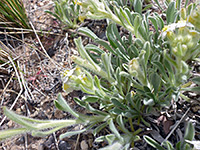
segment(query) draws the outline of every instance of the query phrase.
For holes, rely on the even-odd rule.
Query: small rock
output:
[[[82,140],[80,145],[82,150],[88,150],[88,145],[84,139],[83,142]]]
[[[38,2],[38,6],[40,7],[44,6],[44,3],[42,2]]]
[[[63,114],[63,112],[62,111],[57,109],[55,112],[55,117],[58,119],[60,119],[64,117]]]
[[[71,150],[71,148],[69,144],[70,143],[68,143],[65,141],[60,141],[58,145],[59,149],[60,150]]]
[[[19,145],[24,143],[25,142],[25,138],[26,137],[22,136],[20,138],[16,140],[16,144]]]
[[[20,114],[21,113],[21,109],[19,108],[17,108],[16,111],[17,114]]]
[[[9,128],[10,127],[13,127],[14,123],[11,119],[7,124]]]

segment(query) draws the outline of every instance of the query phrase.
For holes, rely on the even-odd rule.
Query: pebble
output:
[[[9,128],[10,127],[13,127],[14,123],[11,119],[7,124]]]
[[[63,112],[60,110],[56,109],[55,113],[55,117],[58,119],[60,119],[64,117]]]
[[[64,141],[60,141],[58,145],[59,149],[60,150],[71,150],[71,148],[68,142]]]
[[[84,139],[83,141],[81,141],[80,147],[81,145],[81,150],[88,150],[88,145]]]
[[[16,143],[17,145],[24,144],[25,140],[25,138],[26,137],[22,136],[16,140]]]

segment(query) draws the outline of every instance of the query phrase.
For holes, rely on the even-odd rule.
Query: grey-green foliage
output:
[[[193,127],[192,122],[188,122],[188,124],[186,128],[184,137],[183,141],[181,141],[177,142],[173,147],[173,144],[168,141],[164,142],[161,144],[160,144],[150,137],[146,135],[144,136],[144,140],[150,145],[155,148],[159,150],[192,150],[193,148],[194,147],[190,144],[188,142],[193,140],[194,138],[195,133],[194,126]]]
[[[149,113],[153,110],[159,110],[166,106],[170,106],[172,98],[176,102],[181,97],[188,99],[182,92],[188,90],[197,92],[200,88],[199,86],[190,88],[187,82],[190,76],[190,67],[187,62],[196,58],[199,54],[199,32],[195,30],[196,25],[191,22],[182,19],[183,14],[190,15],[189,13],[176,13],[177,17],[171,16],[169,9],[174,10],[170,12],[172,13],[180,11],[179,0],[176,5],[172,2],[167,3],[168,9],[163,12],[167,15],[168,20],[166,23],[157,12],[152,14],[148,11],[143,14],[139,6],[136,13],[129,8],[116,5],[111,9],[108,4],[109,1],[99,0],[87,0],[79,3],[82,10],[82,15],[92,19],[106,19],[110,20],[106,33],[108,41],[102,40],[90,30],[87,28],[79,28],[78,31],[84,33],[94,41],[98,46],[91,44],[83,46],[81,38],[75,39],[75,43],[79,52],[80,56],[73,55],[71,58],[76,65],[73,69],[67,70],[62,74],[63,86],[64,91],[68,93],[74,90],[80,90],[87,95],[81,98],[74,98],[75,102],[90,112],[93,116],[82,115],[72,110],[60,95],[55,102],[56,108],[70,113],[77,118],[71,122],[74,124],[81,123],[86,127],[81,131],[68,132],[60,137],[62,138],[71,135],[81,133],[88,129],[92,129],[95,136],[103,129],[109,128],[110,133],[97,138],[95,142],[107,141],[110,147],[118,146],[122,149],[129,149],[129,147],[133,147],[135,142],[140,138],[138,135],[144,128],[140,128],[139,123],[149,127],[150,125],[145,119],[145,114]],[[30,131],[29,124],[22,119],[20,123],[17,118],[9,117],[25,127],[22,132]],[[35,128],[33,131],[39,130],[39,133],[45,135],[64,127],[64,124],[61,123],[48,132],[43,133],[39,128]],[[122,36],[120,35],[117,24],[127,29],[130,35]],[[134,1],[134,5],[139,5],[141,1]],[[198,84],[199,78],[196,78],[192,81]],[[187,12],[190,7],[182,8]],[[196,10],[191,7],[191,11]],[[12,134],[20,133],[17,131]],[[5,108],[5,112],[9,111]],[[154,143],[153,139],[149,139]]]
[[[48,10],[44,11],[50,14],[60,21],[62,26],[64,26],[66,28],[77,28],[78,26],[78,24],[77,24],[80,11],[80,6],[75,3],[74,0],[55,0],[54,3],[55,5],[54,12]]]

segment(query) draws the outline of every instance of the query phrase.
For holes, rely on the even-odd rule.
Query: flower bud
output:
[[[197,9],[193,10],[189,17],[188,18],[188,22],[192,23],[199,32],[200,30],[200,5]]]
[[[81,15],[77,18],[82,22],[84,22],[84,21],[86,18],[86,16]]]
[[[128,67],[129,65],[129,73],[134,76],[137,76],[138,74],[139,69],[140,71],[139,61],[138,63],[138,58],[133,58],[129,63]]]
[[[181,19],[184,20],[185,20],[187,16],[186,9],[187,8],[182,8],[181,11],[180,16],[181,14]]]
[[[167,38],[171,41],[173,41],[175,39],[175,35],[172,31],[168,31],[170,32],[167,32]]]
[[[63,84],[63,88],[66,93],[69,93],[73,91],[74,90],[81,90],[81,86],[79,85],[81,85],[86,88],[92,88],[93,85],[91,85],[91,81],[89,81],[85,73],[80,67],[76,67],[76,68],[70,70],[66,70],[63,74],[62,76]]]
[[[182,54],[183,57],[186,53],[188,49],[187,46],[188,45],[182,44],[181,48],[182,46],[182,52],[183,56]]]
[[[181,42],[180,41],[177,45],[177,55],[178,57],[182,57],[183,55]]]
[[[173,47],[172,50],[173,54],[176,55],[177,55],[177,51],[178,51],[177,47]]]
[[[188,34],[186,35],[185,35],[183,39],[183,43],[186,44],[190,41],[191,41],[192,37],[192,36]]]
[[[188,49],[190,49],[194,47],[194,45],[195,47],[194,42],[190,41],[187,45]]]
[[[183,61],[181,61],[182,73],[183,74],[184,74],[188,73],[189,69],[188,65]]]
[[[106,14],[106,11],[105,6],[103,2],[98,0],[83,0],[82,2],[78,2],[76,3],[82,7],[84,12],[82,13],[85,14],[80,16],[86,16],[92,19],[104,19]],[[80,19],[81,22],[83,19],[83,17],[78,18]]]
[[[136,94],[132,89],[131,93],[131,97],[134,97]]]
[[[177,41],[183,43],[183,36],[182,35],[178,35],[177,37]]]

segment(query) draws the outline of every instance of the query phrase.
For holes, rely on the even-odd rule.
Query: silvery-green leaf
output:
[[[116,138],[117,137],[113,134],[109,134],[105,136],[105,138],[108,142],[109,145],[111,145],[114,141]]]
[[[83,130],[73,131],[64,133],[59,136],[59,139],[64,139],[62,138],[70,137],[74,135],[80,134],[86,131],[86,129],[81,129]]]
[[[150,79],[151,77],[151,83],[153,86],[154,90],[154,94],[157,94],[158,90],[160,86],[161,80],[160,76],[156,73],[152,73],[154,74],[151,74]]]
[[[196,77],[191,79],[193,80],[192,81],[197,84],[200,85],[200,77]]]
[[[144,135],[144,137],[143,137],[146,142],[153,147],[159,150],[166,150],[161,146],[160,145],[160,144],[155,141],[155,140],[148,136]]]
[[[142,1],[140,0],[134,0],[134,8],[135,12],[139,12],[137,13],[142,14]]]
[[[6,139],[6,138],[10,138],[10,137],[25,133],[29,131],[28,129],[24,128],[16,128],[18,129],[14,129],[2,130],[0,132],[0,141]]]
[[[107,125],[106,121],[105,123],[103,123],[95,128],[93,131],[94,136],[96,136],[101,130],[107,126]]]
[[[123,139],[115,126],[113,122],[113,119],[109,119],[108,121],[110,130],[112,131],[121,142],[123,142]]]
[[[105,141],[105,136],[101,136],[97,138],[96,137],[95,142],[101,142]]]
[[[167,18],[167,22],[168,24],[176,22],[175,21],[175,15],[176,13],[175,2],[171,2],[168,7],[166,15]]]
[[[145,98],[143,101],[144,105],[152,106],[156,104],[155,103],[153,99],[149,99]]]
[[[62,97],[61,93],[59,93],[58,96],[57,100],[54,101],[55,106],[59,109],[70,113],[74,116],[78,118],[80,116],[74,111],[73,111],[67,103],[65,99]]]
[[[94,40],[99,38],[95,35],[97,34],[94,34],[91,30],[86,27],[82,27],[78,29],[78,32],[84,33],[85,34],[89,37]]]
[[[88,96],[83,99],[82,100],[89,103],[96,103],[99,99],[99,97],[95,96]]]
[[[188,124],[185,131],[184,139],[187,140],[192,141],[194,139],[195,131],[194,127],[192,123],[193,122],[188,122]]]

